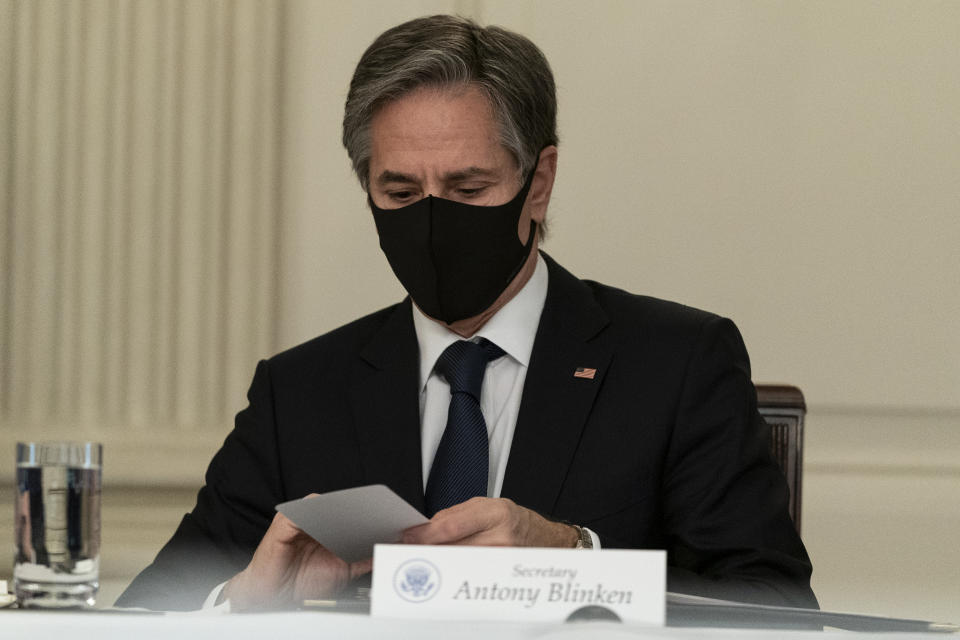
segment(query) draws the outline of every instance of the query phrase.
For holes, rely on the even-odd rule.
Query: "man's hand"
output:
[[[281,513],[277,513],[269,528],[258,546],[249,565],[226,584],[220,597],[230,599],[232,611],[255,609],[288,609],[298,605],[305,599],[328,599],[354,578],[372,570],[372,559],[350,564],[343,561],[297,527]]]
[[[508,499],[479,497],[437,512],[430,522],[404,531],[402,542],[406,544],[445,544],[494,546],[574,547],[579,536],[572,526],[547,520],[535,512],[520,506]]]

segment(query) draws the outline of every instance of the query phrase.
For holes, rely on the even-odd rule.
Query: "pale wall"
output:
[[[578,275],[728,314],[738,323],[749,345],[757,379],[784,379],[801,385],[813,407],[906,407],[960,412],[960,215],[960,50],[955,41],[960,4],[925,2],[657,2],[476,2],[479,18],[525,32],[544,49],[559,82],[560,168],[550,213],[551,232],[545,249]],[[378,248],[371,217],[339,141],[343,98],[355,60],[378,32],[402,19],[455,3],[327,5],[308,1],[292,5],[301,17],[291,21],[286,148],[288,153],[280,341],[292,344],[392,301],[401,293]]]

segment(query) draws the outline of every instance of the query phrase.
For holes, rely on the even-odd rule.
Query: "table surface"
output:
[[[52,612],[14,609],[0,611],[0,638],[30,638],[34,640],[103,640],[109,638],[212,640],[257,640],[309,638],[363,639],[408,638],[419,640],[467,640],[492,638],[496,640],[561,639],[620,640],[644,638],[675,640],[698,638],[721,640],[728,638],[784,638],[828,640],[834,638],[882,638],[888,640],[903,638],[931,638],[931,634],[869,634],[840,631],[804,631],[645,627],[606,622],[587,622],[555,624],[478,621],[419,621],[376,618],[360,614],[309,611],[259,614],[220,614],[207,612],[155,614],[95,610],[84,612]]]

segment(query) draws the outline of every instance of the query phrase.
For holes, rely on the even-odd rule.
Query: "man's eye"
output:
[[[414,196],[413,192],[409,190],[403,190],[399,191],[393,191],[388,193],[388,196],[393,200],[398,202],[408,200]]]
[[[458,188],[457,193],[462,197],[467,198],[471,198],[475,197],[479,195],[484,191],[484,187],[479,187],[475,188]]]

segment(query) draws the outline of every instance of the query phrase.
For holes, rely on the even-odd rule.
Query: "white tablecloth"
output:
[[[874,637],[889,640],[904,638],[931,640],[931,634],[867,634],[837,631],[817,632],[687,628],[648,628],[605,622],[585,622],[562,625],[489,622],[441,622],[380,619],[358,614],[310,612],[216,615],[202,613],[161,615],[105,612],[46,612],[8,610],[0,612],[0,640],[100,640],[116,638],[143,640],[250,640],[329,639],[494,640],[573,640],[577,639],[598,640],[656,639],[679,640],[702,638],[709,640],[787,638],[802,640],[857,639]]]

